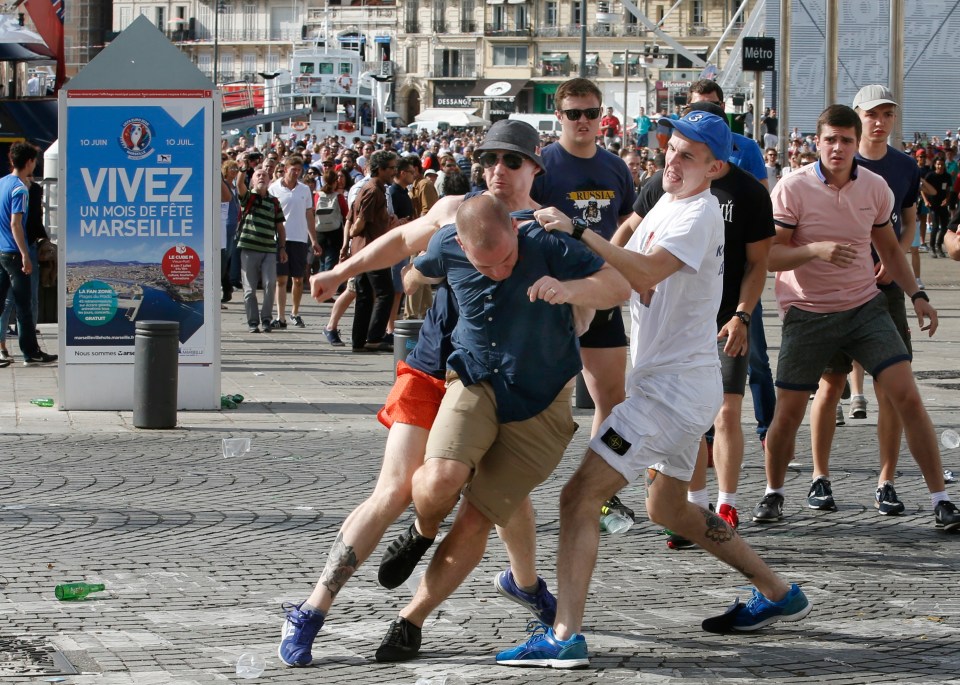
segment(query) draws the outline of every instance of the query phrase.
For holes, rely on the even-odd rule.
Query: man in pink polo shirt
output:
[[[861,120],[853,108],[833,104],[822,113],[817,122],[819,161],[785,177],[771,194],[777,231],[769,258],[769,269],[777,272],[775,290],[783,325],[777,372],[777,407],[766,440],[766,494],[752,513],[755,522],[776,522],[783,518],[785,472],[794,455],[797,431],[803,419],[810,393],[816,391],[821,373],[831,373],[845,363],[841,351],[861,363],[891,399],[904,424],[908,443],[930,490],[937,528],[949,531],[960,529],[960,513],[946,494],[935,430],[922,402],[912,374],[911,357],[888,312],[885,297],[877,288],[870,248],[874,247],[885,269],[911,298],[921,330],[934,334],[938,317],[925,292],[917,287],[890,222],[894,202],[892,193],[882,177],[856,164],[854,159],[862,132]]]

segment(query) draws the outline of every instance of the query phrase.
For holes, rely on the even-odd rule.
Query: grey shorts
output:
[[[717,345],[721,368],[721,377],[724,394],[731,394],[744,395],[748,370],[749,354],[733,357],[728,355],[723,351],[727,339],[717,340]],[[761,323],[758,318],[757,324]]]
[[[811,312],[792,307],[787,312],[783,320],[781,347],[778,359],[776,386],[787,390],[816,391],[821,375],[839,352],[856,360],[874,377],[891,365],[913,359],[900,336],[887,308],[887,297],[879,292],[872,300],[854,309],[832,313]],[[832,369],[839,372],[843,369]]]
[[[911,338],[905,303],[904,291],[896,285],[891,285],[880,289],[887,299],[888,311],[899,334],[912,358],[912,347]],[[845,375],[852,370],[852,357],[842,352],[838,352],[828,364],[824,373],[841,373]]]

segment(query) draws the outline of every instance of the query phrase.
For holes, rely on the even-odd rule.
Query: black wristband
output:
[[[572,220],[573,229],[571,234],[573,238],[579,241],[582,240],[582,236],[588,225],[586,221],[580,218],[576,218]]]
[[[911,300],[915,303],[919,299],[923,299],[929,303],[930,299],[925,291],[921,289],[916,292],[911,296]]]

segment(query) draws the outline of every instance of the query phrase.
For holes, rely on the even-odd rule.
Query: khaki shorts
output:
[[[497,525],[506,525],[513,513],[534,488],[548,478],[560,461],[575,431],[570,402],[572,383],[561,391],[550,406],[534,417],[526,420],[501,424],[498,419],[493,389],[487,381],[466,387],[458,378],[449,384],[428,438],[425,459],[450,459],[467,465],[472,470],[472,478],[464,490],[464,496],[482,513]]]

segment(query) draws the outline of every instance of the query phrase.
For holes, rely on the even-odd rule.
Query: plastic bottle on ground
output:
[[[265,669],[265,659],[258,654],[246,653],[240,656],[236,665],[236,673],[238,677],[249,679],[259,678],[263,673]]]

